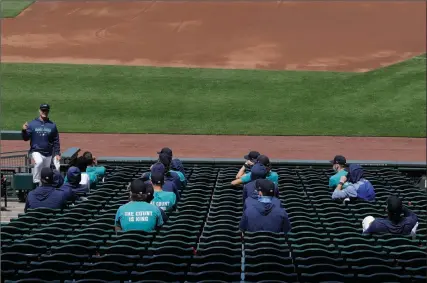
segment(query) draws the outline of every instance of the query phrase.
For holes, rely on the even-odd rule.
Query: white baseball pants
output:
[[[33,174],[33,182],[36,183],[40,183],[40,176],[42,168],[46,167],[50,167],[52,160],[52,156],[47,156],[47,157],[37,152],[33,152],[32,154],[32,158],[34,163]],[[60,161],[59,161],[54,158],[53,162],[54,162],[55,169],[59,171],[60,169]]]

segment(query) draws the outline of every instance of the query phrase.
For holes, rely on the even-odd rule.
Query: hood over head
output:
[[[185,175],[184,167],[180,159],[173,159],[171,163],[171,169],[174,170],[179,171],[183,174]]]
[[[348,169],[349,173],[349,182],[354,183],[356,183],[360,181],[363,177],[364,171],[362,167],[358,164],[351,164]]]

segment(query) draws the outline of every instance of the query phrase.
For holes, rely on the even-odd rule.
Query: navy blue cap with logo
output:
[[[41,178],[42,182],[49,184],[51,184],[53,183],[54,173],[52,169],[48,167],[43,167],[41,171]]]
[[[50,105],[48,104],[41,104],[40,106],[40,110],[45,111],[49,111],[50,109]]]

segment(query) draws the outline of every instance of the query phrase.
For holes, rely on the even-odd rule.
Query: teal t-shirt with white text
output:
[[[176,197],[175,193],[171,192],[163,191],[155,191],[153,200],[150,203],[154,205],[165,211],[169,211],[172,210],[176,203]]]
[[[153,231],[158,227],[161,227],[163,224],[163,220],[161,212],[158,207],[149,203],[140,201],[133,201],[121,206],[118,210],[116,214],[115,221],[115,225],[119,227],[124,231],[135,230],[139,230],[148,232]]]

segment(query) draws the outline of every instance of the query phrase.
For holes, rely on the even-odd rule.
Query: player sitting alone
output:
[[[279,199],[274,197],[275,187],[274,183],[265,179],[260,179],[256,181],[256,186],[260,196],[256,199],[249,197],[245,200],[243,215],[240,222],[240,230],[244,232],[247,231],[251,232],[264,231],[276,232],[277,233],[281,232],[288,233],[291,229],[291,225],[286,210],[283,208]]]
[[[388,218],[384,219],[380,218],[375,219],[374,217],[370,216],[365,217],[362,223],[363,229],[363,233],[370,234],[380,234],[385,233],[403,235],[407,235],[411,234],[415,236],[418,225],[418,217],[402,203],[401,199],[396,196],[389,196],[386,203],[387,207]]]
[[[135,179],[130,185],[130,202],[120,207],[119,208],[116,214],[115,221],[115,231],[123,231],[138,230],[148,232],[154,231],[163,225],[163,215],[160,208],[150,203],[154,196],[154,188],[140,179]]]

